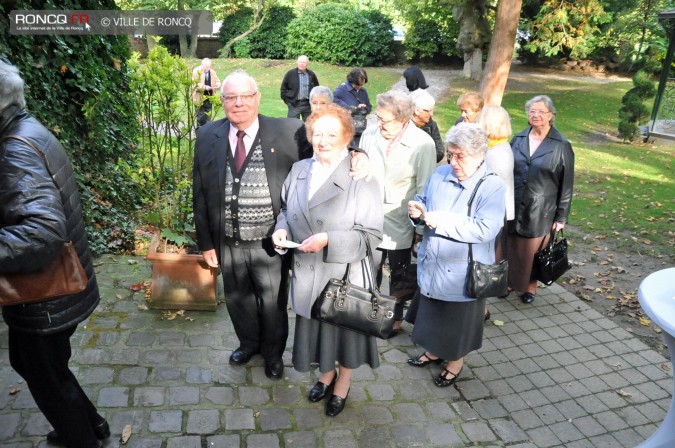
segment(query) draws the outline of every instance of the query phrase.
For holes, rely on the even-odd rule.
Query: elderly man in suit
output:
[[[278,379],[282,377],[284,368],[282,358],[288,334],[287,305],[287,281],[290,259],[275,252],[271,237],[281,205],[281,189],[293,163],[312,153],[305,136],[303,123],[299,120],[284,118],[270,118],[259,114],[260,96],[256,81],[243,71],[237,71],[225,78],[221,91],[221,101],[227,118],[209,123],[198,130],[195,151],[193,187],[194,213],[198,244],[208,265],[212,267],[221,267],[228,310],[241,345],[230,355],[230,364],[245,365],[255,353],[261,353],[265,362],[265,373],[269,378]],[[367,173],[367,156],[352,157],[353,176],[364,177]]]
[[[204,58],[199,66],[194,69],[192,74],[193,80],[198,80],[198,83],[192,95],[193,100],[197,106],[197,121],[199,127],[210,121],[210,114],[212,110],[212,104],[208,98],[214,95],[220,89],[221,84],[209,58]]]
[[[314,72],[308,69],[309,60],[307,56],[303,55],[297,59],[297,67],[287,72],[282,82],[280,90],[281,98],[288,107],[288,118],[300,118],[302,115],[302,120],[305,121],[311,112],[309,99],[311,90],[320,84]]]

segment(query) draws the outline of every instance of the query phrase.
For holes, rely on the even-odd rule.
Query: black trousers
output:
[[[377,276],[377,285],[380,286],[383,278],[383,264],[388,257],[391,276],[390,279],[390,286],[404,279],[405,271],[409,268],[411,261],[411,248],[406,249],[392,250],[377,249],[382,253],[382,257],[378,267]],[[394,311],[394,319],[398,321],[403,320],[404,302],[397,301]],[[390,290],[390,294],[394,296],[394,291]]]
[[[309,100],[297,100],[287,104],[288,108],[287,118],[300,118],[302,115],[302,121],[306,121],[307,117],[311,114],[311,108]]]
[[[282,257],[277,254],[272,256],[264,249],[247,249],[224,245],[221,255],[221,267],[223,279],[226,305],[241,347],[255,353],[260,353],[266,361],[270,362],[282,359],[288,336],[288,315],[287,311],[288,293],[288,278],[289,266]]]
[[[198,127],[203,125],[210,121],[210,114],[212,110],[213,105],[212,104],[207,96],[202,99],[204,100],[201,106],[198,107],[196,116],[197,122]]]
[[[37,405],[49,422],[61,437],[68,448],[89,448],[98,447],[99,443],[92,428],[103,420],[92,403],[86,395],[68,366],[71,355],[70,337],[75,333],[76,326],[61,332],[47,335],[26,334],[10,328],[8,333],[10,363],[16,372],[23,377]]]

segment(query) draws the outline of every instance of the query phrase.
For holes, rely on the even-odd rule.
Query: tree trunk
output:
[[[479,48],[475,48],[470,52],[465,54],[464,58],[463,77],[468,78],[466,79],[480,80],[482,69],[482,50]]]
[[[522,0],[499,0],[496,20],[483,76],[480,86],[480,91],[485,101],[485,105],[501,105],[503,94],[509,74],[515,43],[516,36],[522,4]]]
[[[154,48],[155,44],[154,36],[148,35],[146,35],[146,40],[148,49],[148,53],[149,52]]]
[[[187,38],[185,34],[181,34],[177,37],[179,37],[179,44],[181,57],[186,58],[187,58],[188,53],[188,49]],[[177,9],[180,11],[186,10],[185,9],[183,0],[177,0]]]
[[[199,34],[195,33],[191,35],[190,50],[190,56],[191,58],[195,58],[197,57],[198,39],[198,35]]]

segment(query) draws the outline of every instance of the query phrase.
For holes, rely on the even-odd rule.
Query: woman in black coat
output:
[[[570,144],[553,125],[556,110],[549,96],[541,95],[527,101],[525,107],[530,127],[514,137],[511,142],[514,158],[514,183],[515,219],[508,222],[509,285],[511,289],[522,292],[521,299],[524,303],[530,303],[535,299],[537,281],[532,276],[532,266],[535,253],[542,243],[546,244],[551,231],[562,230],[567,222],[572,199],[574,176],[574,154]]]
[[[49,442],[73,448],[89,448],[102,446],[100,440],[110,435],[108,423],[100,416],[68,367],[71,352],[70,339],[79,323],[85,320],[96,307],[100,299],[84,228],[80,200],[71,166],[64,149],[53,135],[24,109],[23,81],[15,67],[0,61],[0,273],[7,274],[33,271],[46,266],[58,255],[66,241],[72,240],[88,279],[87,287],[80,293],[32,304],[7,306],[2,307],[4,321],[9,327],[8,336],[10,364],[25,380],[36,403],[54,429],[46,436]],[[37,147],[45,155],[49,168],[32,146],[12,137],[21,137]]]

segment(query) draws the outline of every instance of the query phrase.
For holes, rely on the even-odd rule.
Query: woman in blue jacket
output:
[[[452,128],[446,137],[447,156],[451,164],[438,167],[429,180],[423,193],[409,202],[408,213],[414,224],[425,223],[424,237],[418,251],[418,281],[420,296],[419,307],[415,318],[412,340],[427,350],[420,355],[407,361],[412,366],[423,367],[431,363],[440,364],[444,359],[448,362],[434,382],[437,387],[446,387],[454,384],[462,369],[464,356],[482,345],[484,314],[486,299],[476,299],[466,296],[465,287],[469,261],[468,250],[472,244],[473,259],[488,264],[494,264],[495,240],[503,223],[505,212],[505,185],[497,175],[489,175],[485,160],[488,141],[480,126],[470,123],[460,123]],[[477,185],[477,190],[468,216],[468,202]]]

